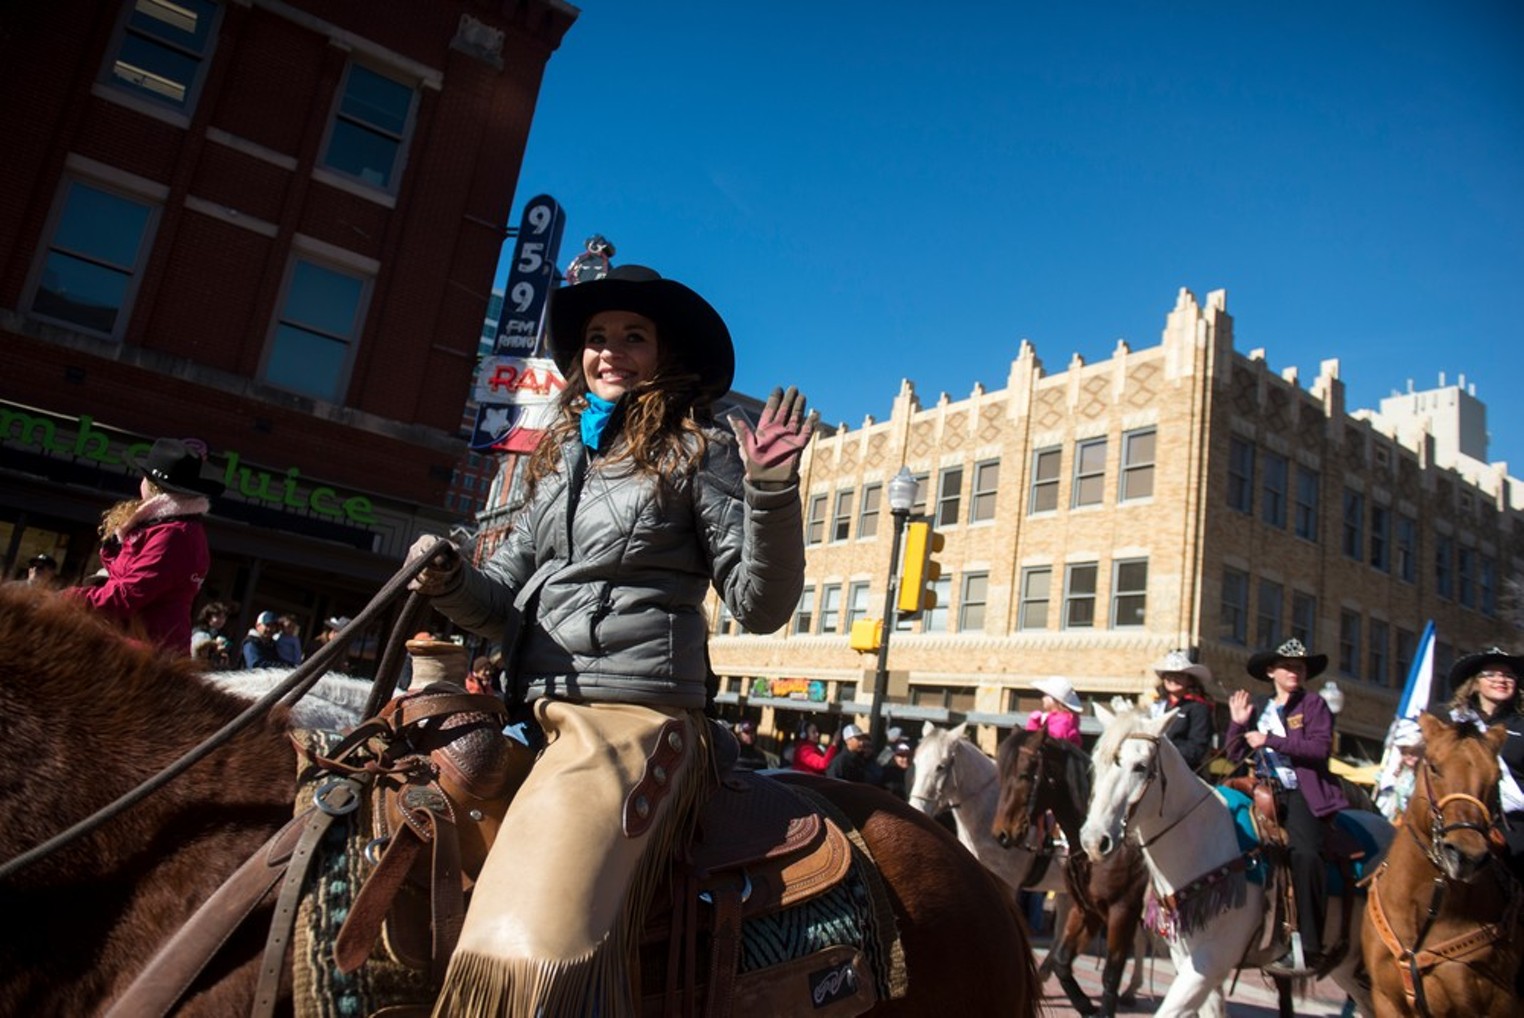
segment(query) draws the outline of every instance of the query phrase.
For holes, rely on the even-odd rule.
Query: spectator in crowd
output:
[[[838,753],[827,768],[826,775],[836,779],[876,785],[881,783],[880,770],[874,760],[867,734],[855,724],[848,724],[840,731],[845,750]]]
[[[766,756],[756,744],[756,724],[750,719],[743,719],[735,724],[733,729],[739,748],[737,759],[733,767],[739,771],[753,771],[765,769],[771,766]]]
[[[288,667],[280,656],[275,636],[279,630],[279,617],[274,611],[263,611],[257,617],[255,623],[242,642],[241,653],[244,667],[248,669],[263,668],[283,668]]]
[[[285,664],[293,667],[301,663],[304,657],[300,631],[300,623],[294,615],[284,614],[279,617],[277,630],[274,634],[278,655]]]
[[[888,762],[882,769],[881,783],[884,788],[901,799],[908,799],[908,789],[913,786],[913,748],[909,742],[901,739],[889,747],[891,755]]]
[[[231,613],[231,606],[221,601],[212,601],[202,607],[197,616],[197,621],[191,636],[191,651],[193,656],[204,662],[209,669],[218,670],[231,667],[230,643],[223,632]]]
[[[1030,713],[1024,728],[1029,731],[1045,730],[1049,737],[1070,741],[1077,746],[1081,745],[1079,718],[1082,704],[1070,681],[1065,677],[1054,675],[1035,681],[1031,686],[1043,694],[1041,708]]]
[[[839,736],[833,739],[827,749],[821,750],[819,728],[813,720],[804,720],[799,724],[791,765],[793,769],[816,774],[824,774],[842,748]]]
[[[50,554],[41,553],[28,560],[26,581],[28,585],[50,590],[58,586],[58,575],[59,569],[58,562]]]
[[[305,649],[305,657],[310,657],[332,640],[339,632],[350,624],[351,620],[345,616],[332,616],[325,620],[323,631],[309,641]]]
[[[71,593],[123,626],[138,627],[148,640],[184,656],[190,654],[191,608],[211,565],[203,518],[209,510],[209,499],[222,493],[225,486],[206,463],[206,446],[195,440],[158,439],[145,455],[128,459],[142,474],[138,498],[119,503],[104,512],[100,528],[102,543],[100,554],[107,576],[99,586],[72,588]]]
[[[887,728],[885,735],[885,744],[878,754],[875,761],[881,768],[888,766],[892,759],[896,745],[905,738],[902,728],[897,725],[892,725]]]
[[[489,656],[477,656],[473,660],[465,681],[466,690],[472,693],[490,695],[495,693],[495,670]]]

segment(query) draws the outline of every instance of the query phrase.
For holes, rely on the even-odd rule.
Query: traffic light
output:
[[[940,552],[945,544],[944,536],[934,531],[929,522],[917,521],[907,524],[903,551],[904,564],[901,572],[897,603],[901,617],[916,615],[936,605],[934,585],[941,573],[941,565],[932,558],[933,554]]]

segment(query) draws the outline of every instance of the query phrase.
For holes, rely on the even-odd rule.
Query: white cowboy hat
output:
[[[1070,711],[1078,712],[1082,710],[1082,704],[1069,679],[1062,676],[1053,675],[1034,681],[1032,687],[1049,696]]]

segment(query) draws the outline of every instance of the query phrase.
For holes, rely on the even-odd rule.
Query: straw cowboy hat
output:
[[[1448,674],[1448,682],[1453,690],[1463,682],[1473,677],[1486,666],[1502,664],[1510,667],[1517,677],[1524,679],[1524,656],[1510,655],[1496,646],[1487,650],[1463,656],[1454,663]]]
[[[205,462],[204,455],[188,442],[172,439],[162,438],[157,440],[145,455],[128,458],[128,462],[159,488],[170,493],[212,496],[220,495],[225,489],[224,481]]]
[[[1294,638],[1286,641],[1274,650],[1258,652],[1250,656],[1246,666],[1247,672],[1252,676],[1263,681],[1271,681],[1267,670],[1274,664],[1281,661],[1304,661],[1307,669],[1306,678],[1310,679],[1318,675],[1326,668],[1327,656],[1323,654],[1311,655],[1300,641]]]
[[[582,351],[586,322],[597,313],[610,310],[632,311],[651,319],[657,325],[659,346],[673,353],[677,361],[699,376],[699,400],[710,403],[730,390],[736,362],[730,332],[718,312],[699,294],[677,281],[664,278],[648,267],[633,264],[617,266],[602,278],[553,290],[549,299],[549,349],[563,376],[569,376]]]
[[[1032,687],[1052,698],[1065,708],[1074,712],[1082,711],[1082,704],[1069,679],[1062,676],[1054,675],[1034,681]]]

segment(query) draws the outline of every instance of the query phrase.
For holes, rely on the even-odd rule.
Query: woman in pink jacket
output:
[[[223,492],[225,485],[204,466],[205,449],[199,443],[160,438],[145,456],[130,461],[141,471],[140,498],[119,503],[103,514],[101,558],[107,577],[101,585],[73,589],[69,593],[161,647],[179,654],[190,654],[192,606],[210,567],[210,553],[202,519],[209,509],[209,498]]]
[[[1054,675],[1034,682],[1033,687],[1044,694],[1041,708],[1030,714],[1025,726],[1026,731],[1045,730],[1050,737],[1067,740],[1078,746],[1081,742],[1079,719],[1082,704],[1068,678]]]

